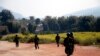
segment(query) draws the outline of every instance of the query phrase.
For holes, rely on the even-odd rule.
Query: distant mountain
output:
[[[1,7],[0,7],[0,12],[5,8]]]
[[[16,19],[20,19],[24,17],[19,13],[18,13],[11,11],[15,18]],[[5,9],[7,8],[0,7],[0,12],[4,9]],[[9,9],[8,8],[8,10],[9,10]]]
[[[91,15],[96,16],[100,16],[100,7],[93,7],[95,8],[91,8],[84,10],[78,11],[70,14],[64,15],[67,16],[72,16],[70,15],[75,16],[86,16]]]
[[[24,17],[20,14],[15,12],[12,12],[12,13],[16,19],[22,19]]]

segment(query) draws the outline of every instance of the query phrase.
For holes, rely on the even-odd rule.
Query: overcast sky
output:
[[[9,9],[13,11],[21,14],[26,17],[31,16],[39,17],[43,17],[48,15],[53,16],[60,16],[71,13],[77,11],[86,9],[99,6],[100,4],[100,0],[0,0],[0,6],[4,7],[5,8]]]

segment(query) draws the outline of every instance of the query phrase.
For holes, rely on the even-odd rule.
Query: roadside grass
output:
[[[84,46],[91,45],[100,45],[100,32],[73,32],[75,39],[75,43],[81,45],[86,45]],[[38,36],[40,40],[39,44],[40,42],[41,44],[44,43],[54,43],[55,42],[55,38],[56,34],[39,34]],[[20,37],[20,42],[27,43],[32,43],[34,38],[34,34],[30,34],[24,35],[20,33],[17,33],[18,37]],[[8,41],[13,42],[13,40],[16,34],[9,34],[4,36],[0,39],[3,40],[4,40]],[[66,33],[61,33],[59,34],[61,38],[60,43],[62,44],[65,37],[66,37]]]

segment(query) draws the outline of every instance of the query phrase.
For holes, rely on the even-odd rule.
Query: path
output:
[[[5,41],[0,41],[0,56],[66,56],[66,55],[64,51],[64,48],[61,44],[60,47],[55,47],[57,46],[53,43],[54,44],[40,44],[40,49],[39,50],[35,50],[34,47],[34,45],[32,44],[22,43],[21,42],[20,47],[16,48],[14,44],[14,43],[9,42]],[[91,46],[81,46],[75,45],[75,50],[72,56],[100,56],[100,48]]]

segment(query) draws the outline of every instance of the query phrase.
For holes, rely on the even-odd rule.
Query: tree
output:
[[[28,29],[30,33],[35,33],[36,27],[35,23],[33,26],[30,22],[28,25]]]
[[[76,28],[76,23],[77,17],[75,16],[71,16],[67,17],[68,18],[64,21],[66,21],[65,25],[66,23],[66,27],[67,31],[77,31],[73,28]]]
[[[14,18],[13,14],[8,10],[5,9],[1,11],[1,17],[2,15],[1,21],[4,22],[12,21]]]
[[[56,17],[53,17],[52,19],[52,23],[54,28],[53,31],[55,31],[57,34],[60,30],[60,26],[59,25]]]
[[[66,22],[65,21],[65,17],[63,16],[58,18],[58,23],[60,27],[60,32],[66,31],[66,25],[65,27]]]
[[[59,24],[58,23],[57,18],[55,17],[52,18],[51,16],[46,16],[44,20],[44,22],[48,25],[49,29],[48,27],[49,31],[55,32],[59,32],[60,28]]]
[[[49,31],[49,27],[47,23],[44,21],[42,21],[43,27],[43,31]]]
[[[91,16],[80,16],[79,18],[78,27],[79,31],[91,31],[91,22],[93,22],[93,17]]]
[[[35,21],[36,25],[37,25],[41,22],[40,18],[37,18]]]
[[[30,20],[34,21],[32,20],[34,20],[34,16],[30,16]]]
[[[12,33],[18,33],[20,29],[21,26],[20,25],[18,22],[13,22],[12,27]]]
[[[5,9],[1,11],[0,16],[1,25],[7,26],[8,30],[8,31],[12,33],[13,32],[12,28],[13,30],[13,26],[12,26],[14,18],[13,14],[8,10]]]
[[[100,17],[98,17],[95,24],[95,30],[99,32],[100,30]]]
[[[34,24],[35,24],[35,20],[34,16],[30,16],[30,18],[29,23]]]
[[[26,34],[27,31],[26,28],[22,27],[24,28],[21,28],[21,32],[22,34]]]
[[[50,31],[50,24],[51,16],[46,16],[44,20],[43,21],[47,26],[48,27],[48,31]],[[43,25],[44,25],[44,24],[43,23]]]

